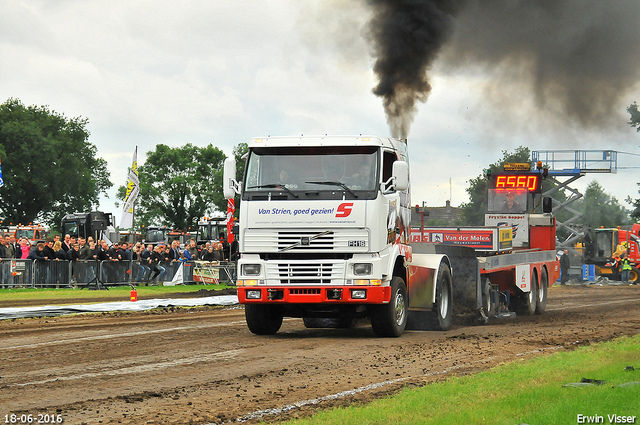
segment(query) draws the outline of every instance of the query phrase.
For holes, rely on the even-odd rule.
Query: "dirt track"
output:
[[[24,319],[0,322],[0,417],[9,414],[60,414],[65,424],[124,423],[225,423],[241,418],[254,422],[258,419],[269,421],[311,414],[315,409],[369,401],[407,386],[417,386],[455,374],[472,373],[502,363],[574,348],[581,345],[640,333],[640,286],[573,286],[550,288],[548,310],[543,316],[524,317],[481,326],[456,325],[449,332],[407,332],[398,339],[376,338],[367,323],[352,329],[305,329],[300,319],[286,319],[280,332],[272,337],[257,337],[246,330],[243,308],[204,308],[193,310],[163,310],[141,313],[88,315],[42,319]],[[266,412],[258,412],[266,409],[283,409]]]

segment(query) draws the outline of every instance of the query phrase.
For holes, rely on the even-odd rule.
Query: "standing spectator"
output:
[[[78,239],[80,248],[79,251],[79,260],[84,261],[88,261],[93,259],[93,253],[91,248],[84,238],[83,239],[82,237]]]
[[[14,234],[10,234],[10,242],[13,246],[14,256],[14,258],[19,258],[17,257],[16,256],[17,252],[20,248],[19,241],[17,241]]]
[[[199,253],[197,248],[196,247],[196,242],[194,238],[191,238],[190,241],[189,246],[187,250],[191,256],[192,261],[193,260],[198,260],[199,258]]]
[[[169,257],[171,261],[178,261],[180,258],[180,252],[179,250],[180,244],[179,240],[175,239],[172,243]]]
[[[70,261],[77,262],[79,259],[79,245],[80,244],[76,243],[72,245],[72,249],[70,249],[67,253],[67,259]]]
[[[165,272],[165,268],[160,264],[164,256],[163,250],[161,245],[157,245],[155,249],[151,254],[150,259],[151,266],[151,270],[154,274],[150,279],[156,283],[159,283],[163,279]]]
[[[629,283],[629,278],[632,267],[629,260],[627,255],[624,253],[622,253],[620,262],[621,264],[621,281],[624,283]]]
[[[53,237],[47,237],[42,251],[45,258],[45,260],[49,260],[45,263],[45,284],[51,284],[51,278],[52,272],[55,273],[54,265],[49,261],[55,260],[55,253],[53,249]]]
[[[53,247],[53,240],[51,237],[47,237],[46,240],[45,245],[43,249],[43,253],[45,257],[45,259],[50,260],[54,260],[55,258],[55,253]]]
[[[16,247],[15,243],[12,242],[12,236],[6,234],[4,239],[5,241],[5,256],[8,258],[15,258],[15,251]],[[15,241],[15,237],[13,237],[13,241]]]
[[[235,238],[233,242],[230,245],[230,254],[229,261],[236,262],[239,258],[239,244],[237,238]]]
[[[205,252],[201,253],[201,260],[204,261],[212,262],[219,261],[219,257],[217,251],[212,248],[215,248],[211,245]]]
[[[219,235],[219,241],[221,245],[222,255],[220,258],[220,261],[229,261],[230,257],[230,244],[225,240],[225,236],[224,232],[220,232]]]
[[[143,245],[137,242],[134,248],[133,247],[132,259],[138,266],[138,270],[135,281],[142,282],[146,279],[150,272],[150,268],[148,265],[148,260],[146,263],[143,257],[143,253],[146,252]]]
[[[9,253],[7,247],[7,243],[4,237],[0,233],[0,285],[4,286],[9,283],[10,267],[10,261],[9,264],[9,269],[7,273],[6,266],[3,262],[4,259],[11,259],[12,257]]]
[[[115,274],[114,273],[115,282],[124,281],[125,269],[126,265],[123,265],[123,259],[124,251],[120,247],[119,242],[114,242],[111,247],[109,251],[113,267]]]
[[[113,279],[114,274],[114,270],[111,264],[111,258],[110,251],[109,247],[107,243],[103,241],[101,247],[98,251],[97,257],[96,259],[101,263],[100,265],[102,272],[101,274],[102,282],[105,283],[116,279]]]
[[[0,233],[0,261],[4,258],[10,258],[7,254],[7,252],[5,242],[5,238]]]
[[[57,285],[69,285],[69,275],[68,277],[69,270],[67,261],[67,256],[62,248],[62,244],[59,238],[53,244],[52,251],[53,249],[55,263],[50,261],[48,265],[53,275],[53,282]]]
[[[43,251],[45,245],[41,242],[38,242],[35,248],[31,249],[27,258],[27,259],[34,260],[45,260],[44,254]]]
[[[59,261],[62,260],[67,260],[67,256],[62,248],[62,242],[59,240],[54,242],[53,248],[55,259]]]
[[[97,259],[97,254],[99,249],[94,241],[90,241],[89,244],[90,249],[92,253],[92,256],[94,260]]]
[[[570,264],[570,262],[567,249],[565,249],[562,256],[560,257],[561,279],[561,285],[565,285],[568,279]]]
[[[123,260],[127,261],[131,261],[132,257],[132,250],[129,243],[125,241],[121,245],[121,249],[123,252]]]
[[[45,269],[44,267],[45,263],[45,259],[43,251],[45,244],[40,241],[29,253],[27,259],[32,260],[36,260],[34,264],[34,283],[41,285],[44,284],[45,276]]]
[[[19,241],[19,249],[16,250],[16,258],[19,259],[27,259],[30,254],[31,250],[31,247],[29,241],[25,238],[21,238]]]
[[[64,253],[68,252],[71,248],[71,236],[68,234],[67,233],[64,237],[64,241],[62,243],[62,249],[66,252]]]

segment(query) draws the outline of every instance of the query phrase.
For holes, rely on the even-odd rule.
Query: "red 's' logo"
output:
[[[338,206],[337,211],[338,211],[336,215],[334,216],[337,218],[342,218],[347,217],[351,214],[353,206],[353,203],[343,203]]]

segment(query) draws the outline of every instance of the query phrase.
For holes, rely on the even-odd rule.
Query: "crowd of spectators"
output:
[[[219,242],[206,243],[198,247],[193,237],[184,249],[181,249],[179,240],[174,240],[169,244],[149,245],[145,246],[140,243],[116,242],[110,245],[107,241],[101,239],[96,241],[91,237],[77,239],[67,234],[61,241],[60,235],[49,237],[43,242],[35,243],[24,237],[18,240],[11,234],[3,235],[0,231],[0,261],[10,259],[47,260],[57,261],[84,262],[93,260],[104,262],[102,280],[112,279],[127,279],[123,273],[128,273],[128,267],[118,267],[119,263],[127,264],[131,261],[137,262],[138,266],[134,280],[138,282],[153,281],[157,282],[163,280],[169,266],[173,263],[197,260],[210,262],[237,261],[237,242],[229,244],[221,233]],[[93,268],[78,268],[84,280],[96,278]],[[47,266],[47,279],[51,275]],[[173,270],[178,268],[174,265]]]

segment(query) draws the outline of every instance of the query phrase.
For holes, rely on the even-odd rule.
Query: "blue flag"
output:
[[[0,187],[2,187],[4,183],[3,180],[2,172],[1,167],[1,162],[0,164]]]

